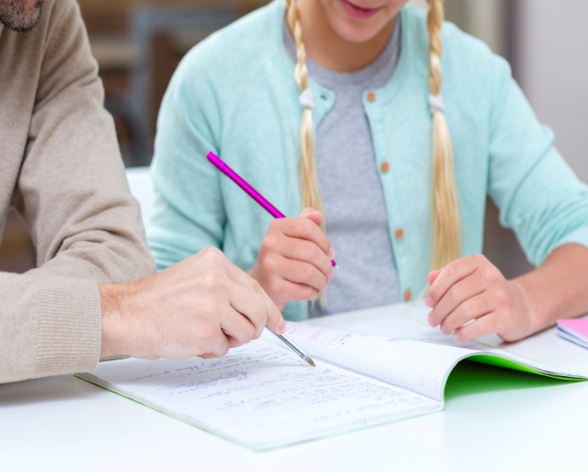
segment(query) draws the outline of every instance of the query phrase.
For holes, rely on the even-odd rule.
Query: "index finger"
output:
[[[300,217],[296,218],[285,218],[285,223],[282,230],[285,235],[289,237],[303,239],[313,242],[318,245],[323,252],[327,255],[331,252],[332,246],[325,233],[321,230],[319,226],[309,219],[304,217]]]
[[[436,306],[438,302],[442,299],[450,288],[458,282],[475,272],[476,268],[476,263],[472,259],[472,257],[458,259],[452,262],[445,267],[441,271],[434,280],[425,299],[425,303],[432,308]]]
[[[285,331],[286,325],[281,313],[279,309],[255,279],[233,264],[229,264],[226,271],[227,274],[232,281],[251,292],[261,299],[259,304],[265,310],[265,314],[267,318],[266,326],[276,333],[281,334]],[[240,311],[243,315],[247,316],[257,329],[259,329],[255,315],[248,316],[249,310],[244,305]]]

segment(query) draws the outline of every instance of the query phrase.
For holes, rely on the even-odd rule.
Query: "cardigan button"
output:
[[[395,236],[397,240],[401,240],[404,236],[404,230],[401,228],[397,228],[395,232]]]
[[[385,174],[386,173],[388,172],[390,167],[388,162],[387,161],[383,161],[380,166],[381,172]]]
[[[369,91],[366,96],[367,100],[370,102],[374,102],[376,99],[376,95],[373,91]]]
[[[406,290],[404,293],[404,300],[408,302],[409,301],[410,301],[412,297],[412,293],[411,290]]]

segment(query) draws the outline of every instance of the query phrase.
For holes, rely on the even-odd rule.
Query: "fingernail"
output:
[[[429,322],[430,326],[435,327],[436,325],[435,321],[431,313],[428,318],[428,324]]]
[[[426,296],[425,300],[425,304],[429,307],[433,308],[434,307],[434,303],[433,299],[429,296]]]
[[[447,333],[447,328],[443,325],[440,326],[440,331],[444,334],[446,335]]]
[[[455,339],[459,341],[462,337],[460,332],[458,331],[456,331],[454,335]]]
[[[280,332],[284,332],[286,328],[286,322],[282,316],[278,325],[278,330],[279,328]]]
[[[334,259],[336,254],[335,251],[333,247],[332,246],[329,250],[328,257],[332,260]]]
[[[328,282],[330,283],[333,279],[334,277],[332,273],[331,273],[328,278]]]

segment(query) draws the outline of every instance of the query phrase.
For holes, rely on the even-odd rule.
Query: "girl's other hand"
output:
[[[431,272],[428,277],[431,287],[425,300],[426,304],[433,309],[429,316],[429,324],[434,327],[440,326],[441,331],[447,335],[453,332],[456,340],[469,340],[490,334],[496,333],[504,340],[510,342],[524,338],[537,330],[536,320],[524,288],[516,281],[508,281],[496,267],[482,254],[462,258],[454,261],[441,270]]]
[[[309,208],[303,211],[299,217],[291,218],[277,219],[272,222],[262,243],[256,263],[250,274],[263,288],[281,311],[289,300],[316,300],[320,294],[325,292],[328,284],[333,278],[331,261],[335,258],[335,252],[325,234],[321,231],[320,226],[323,220],[322,213]]]

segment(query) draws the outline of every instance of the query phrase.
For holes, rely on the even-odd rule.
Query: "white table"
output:
[[[567,383],[482,365],[474,371],[465,364],[448,383],[446,409],[442,412],[366,430],[263,453],[256,453],[70,376],[0,385],[0,470],[116,471],[123,470],[159,471],[163,470],[308,472],[334,470],[340,471],[355,470],[371,471],[454,470],[473,471],[588,470],[588,382]],[[550,329],[524,341],[506,347],[512,352],[561,367],[588,373],[588,351],[561,339]],[[314,324],[395,336],[400,325],[407,322],[406,307],[395,306],[313,320]],[[498,337],[484,340],[499,345]],[[464,388],[464,379],[469,379],[470,387]]]

